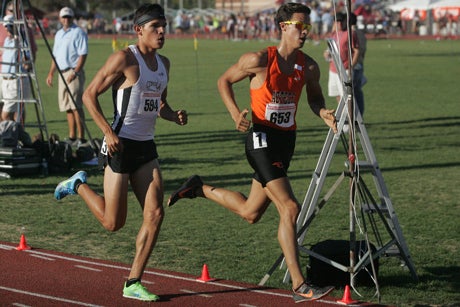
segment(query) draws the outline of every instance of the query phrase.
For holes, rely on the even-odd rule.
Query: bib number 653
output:
[[[279,113],[274,112],[270,114],[270,122],[274,123],[278,125],[286,124],[290,122],[291,112],[277,112]]]

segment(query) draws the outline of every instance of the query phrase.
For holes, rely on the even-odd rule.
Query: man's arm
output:
[[[169,121],[173,121],[179,125],[186,125],[188,121],[188,116],[185,110],[180,110],[174,111],[169,105],[166,98],[167,96],[167,87],[163,92],[161,101],[160,108],[159,116],[164,119]]]
[[[27,25],[28,37],[30,41],[30,46],[32,54],[32,55],[34,62],[36,58],[36,54],[38,49],[35,38],[33,29]]]
[[[86,61],[87,55],[87,54],[83,55],[80,55],[77,62],[76,66],[73,70],[73,74],[69,74],[69,75],[66,81],[69,83],[76,79],[79,75]]]
[[[128,51],[123,50],[115,53],[110,56],[102,68],[98,71],[93,79],[86,89],[83,94],[83,102],[88,111],[97,125],[105,136],[107,147],[109,154],[119,151],[122,151],[122,145],[104,115],[98,99],[98,97],[106,91],[121,78],[125,75],[124,72],[127,66]]]
[[[353,31],[352,36],[352,55],[351,66],[352,68],[358,63],[358,59],[360,55],[359,40],[356,31]]]
[[[166,87],[162,94],[161,99],[159,116],[165,120],[172,121],[180,125],[184,125],[187,124],[188,118],[187,114],[185,110],[180,110],[174,111],[169,105],[167,101],[167,94],[168,88]],[[169,80],[170,62],[168,57],[160,56],[165,67],[167,72],[168,78]]]
[[[266,63],[264,65],[264,58],[266,60],[266,52],[260,52],[256,53],[247,53],[241,56],[238,62],[233,65],[224,72],[218,80],[217,84],[220,95],[235,124],[238,131],[244,132],[248,130],[250,126],[250,121],[246,119],[246,116],[250,110],[246,109],[241,111],[236,102],[233,89],[233,84],[249,77],[251,78],[256,77],[257,73],[261,71],[261,69],[265,69]]]
[[[51,63],[48,75],[47,76],[46,82],[49,87],[52,87],[53,83],[53,77],[54,73],[56,70],[56,65],[53,59],[51,62]]]
[[[87,54],[83,54],[85,55],[80,55],[78,59],[76,67],[74,69],[75,74],[78,75],[83,68],[85,64],[87,58]]]
[[[312,111],[317,115],[322,118],[329,127],[336,133],[337,131],[337,126],[336,119],[334,114],[335,110],[326,109],[324,96],[322,90],[320,83],[320,72],[319,67],[316,61],[306,55],[306,64],[307,68],[305,72],[306,86],[306,91],[308,103]]]
[[[56,43],[53,45],[52,54],[52,58],[48,75],[47,74],[46,85],[47,83],[48,87],[52,87],[53,85],[53,76],[55,72],[58,68],[55,62],[55,55],[57,52],[57,45]],[[58,31],[55,36],[54,38],[55,42],[57,42],[59,41],[59,35],[60,31]]]

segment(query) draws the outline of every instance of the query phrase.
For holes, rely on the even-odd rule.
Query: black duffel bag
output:
[[[307,268],[307,281],[318,286],[329,286],[343,287],[346,285],[350,285],[350,273],[341,270],[310,255],[309,260],[309,265]],[[329,259],[348,267],[350,266],[350,245],[349,241],[343,240],[325,240],[312,246],[311,251],[319,254]],[[355,285],[373,286],[371,262],[367,266],[362,268],[355,277]],[[366,241],[356,241],[355,258],[355,266],[361,257],[362,258],[367,251],[367,245]],[[377,257],[374,261],[377,276],[378,274],[379,262]],[[373,254],[376,250],[374,245],[370,243]]]

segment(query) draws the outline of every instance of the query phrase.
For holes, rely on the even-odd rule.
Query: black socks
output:
[[[74,188],[74,192],[78,194],[78,190],[79,186],[83,183],[81,180],[76,180]]]
[[[137,283],[135,282],[139,282],[142,280],[139,278],[135,278],[131,279],[128,279],[126,283],[126,287],[132,286],[130,285]]]

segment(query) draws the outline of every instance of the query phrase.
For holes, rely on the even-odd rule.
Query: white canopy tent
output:
[[[460,7],[460,0],[404,0],[388,6],[392,11],[400,11],[405,9],[420,10],[426,10],[435,8],[454,7]]]
[[[426,35],[427,33],[436,34],[440,31],[436,22],[437,21],[448,16],[457,22],[460,17],[460,0],[405,0],[388,6],[388,8],[395,12],[400,12],[400,18],[404,21],[413,21],[417,16],[417,20],[424,21],[425,24],[420,25],[419,30],[419,35]],[[443,30],[453,35],[456,35],[457,24],[454,24],[451,28]]]
[[[405,0],[388,6],[388,8],[392,10],[393,11],[400,11],[406,9],[420,10],[424,10],[428,9],[430,5],[431,5],[440,0]]]
[[[455,7],[460,8],[460,0],[439,0],[432,3],[428,6],[429,9],[440,8]]]

